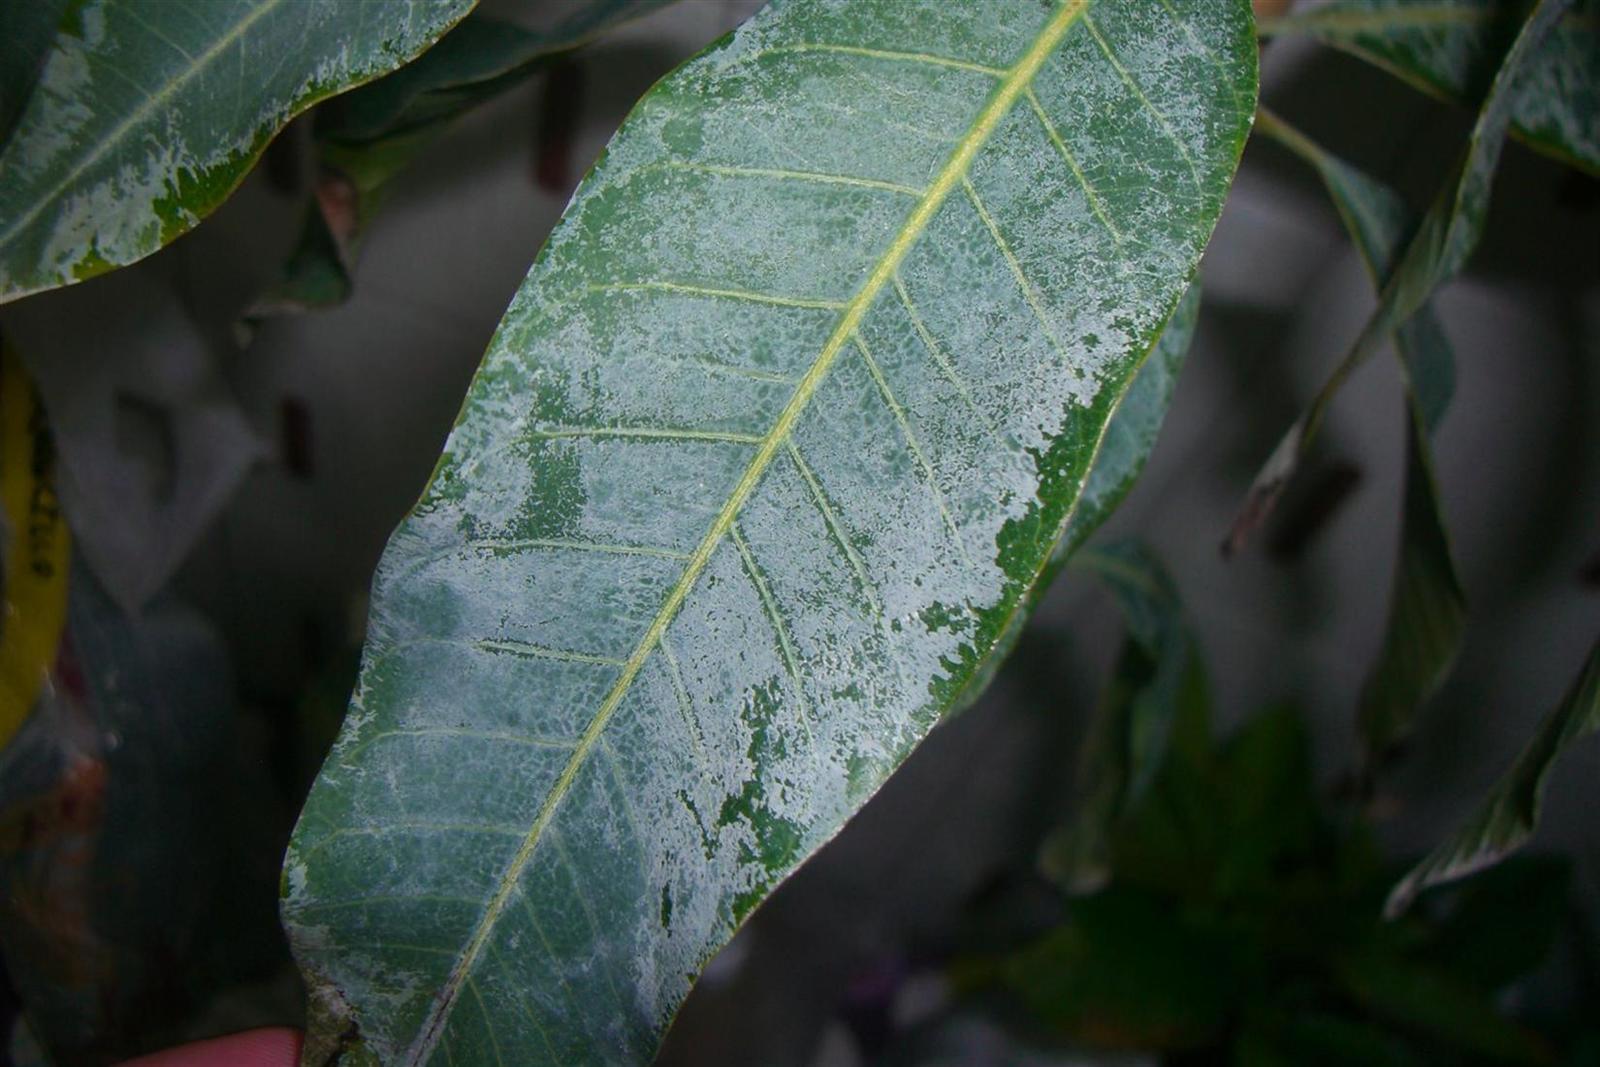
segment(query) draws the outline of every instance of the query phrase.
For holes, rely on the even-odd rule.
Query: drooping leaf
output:
[[[1141,544],[1125,542],[1080,551],[1073,560],[1076,567],[1099,577],[1120,605],[1129,633],[1079,753],[1077,812],[1070,825],[1045,840],[1040,861],[1046,873],[1075,893],[1100,889],[1110,877],[1110,839],[1120,816],[1140,799],[1164,763],[1173,731],[1181,730],[1181,746],[1209,746],[1209,721],[1203,668],[1184,620],[1176,589],[1160,563]]]
[[[479,14],[470,15],[418,59],[383,78],[329,101],[317,114],[315,141],[320,172],[314,200],[308,207],[299,242],[285,266],[284,277],[257,302],[251,313],[258,316],[334,305],[348,298],[351,288],[350,273],[364,233],[386,197],[392,182],[448,124],[473,107],[517,86],[552,59],[581,46],[612,29],[666,4],[668,0],[570,0],[553,9],[558,16],[549,26],[534,28]]]
[[[1518,12],[1526,5],[1505,0],[1335,0],[1259,21],[1262,36],[1306,35],[1377,64],[1427,92],[1470,106],[1482,99],[1499,61],[1516,32]],[[1594,172],[1600,172],[1600,27],[1600,2],[1579,0],[1571,11],[1558,23],[1512,87],[1511,132],[1535,148]]]
[[[1350,349],[1258,473],[1227,540],[1227,551],[1236,551],[1269,512],[1317,432],[1331,402],[1348,377],[1424,306],[1435,289],[1460,271],[1478,241],[1486,220],[1491,188],[1516,97],[1513,89],[1523,70],[1532,63],[1551,28],[1571,6],[1572,0],[1539,0],[1498,70],[1481,108],[1463,156],[1408,243],[1400,260],[1383,285],[1377,306]]]
[[[126,0],[87,0],[66,10],[42,74],[0,158],[0,302],[63,285],[139,260],[188,230],[221,203],[246,174],[267,143],[288,120],[317,101],[393,69],[421,52],[470,8],[474,0],[441,0],[420,5],[403,0],[209,0],[202,4],[142,4]]]
[[[1388,617],[1378,657],[1363,684],[1357,720],[1369,770],[1375,769],[1385,755],[1413,733],[1423,702],[1443,684],[1459,653],[1466,625],[1466,599],[1454,568],[1449,539],[1441,514],[1430,449],[1418,416],[1409,409],[1406,414],[1406,464],[1400,539]]]
[[[650,92],[580,190],[503,322],[423,501],[394,537],[379,572],[362,680],[345,728],[309,798],[286,860],[284,913],[302,962],[346,994],[369,1046],[394,1062],[644,1062],[700,966],[772,887],[841,826],[936,721],[995,646],[1062,534],[1107,419],[1183,292],[1220,207],[1254,110],[1255,40],[1244,0],[1155,0],[1115,4],[781,2]]]
[[[1385,909],[1392,918],[1404,911],[1421,890],[1459,879],[1493,865],[1525,844],[1537,827],[1545,782],[1556,759],[1577,742],[1600,729],[1600,642],[1595,643],[1581,671],[1559,705],[1544,719],[1533,738],[1468,819],[1442,842],[1394,887]]]
[[[1425,303],[1393,333],[1407,386],[1405,484],[1399,548],[1388,619],[1379,655],[1362,689],[1358,718],[1369,771],[1413,729],[1419,709],[1444,681],[1459,651],[1466,621],[1466,598],[1456,573],[1433,472],[1430,436],[1442,419],[1454,390],[1454,354],[1430,303]],[[1375,284],[1381,289],[1415,224],[1399,195],[1330,154],[1265,108],[1259,114],[1258,129],[1314,167],[1324,183]]]
[[[1416,232],[1417,220],[1396,191],[1334,155],[1266,107],[1258,109],[1257,131],[1282,146],[1316,171],[1375,285],[1381,289],[1392,275],[1408,239]],[[1430,301],[1422,303],[1395,333],[1395,345],[1416,407],[1430,436],[1436,430],[1454,394],[1455,376],[1453,351]]]

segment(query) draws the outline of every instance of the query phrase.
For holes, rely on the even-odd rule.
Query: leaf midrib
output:
[[[404,1062],[410,1065],[425,1064],[441,1038],[453,1006],[554,815],[646,661],[653,652],[757,484],[875,300],[952,191],[962,184],[971,162],[1034,79],[1035,74],[1088,7],[1089,0],[1066,0],[1054,13],[1024,53],[1009,69],[856,295],[847,304],[819,354],[797,386],[707,532],[686,563],[684,571],[621,670],[535,816],[528,833],[507,866],[489,903],[436,998]]]

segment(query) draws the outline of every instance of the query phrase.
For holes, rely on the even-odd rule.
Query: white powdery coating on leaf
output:
[[[375,588],[372,633],[356,708],[296,831],[306,887],[285,910],[299,946],[343,986],[382,987],[388,962],[362,944],[424,937],[435,958],[431,990],[405,955],[380,1010],[354,1000],[373,1046],[411,1062],[521,1059],[643,1061],[706,958],[774,884],[840,827],[920,739],[975,671],[1048,555],[1100,437],[1101,422],[1182,291],[1216,215],[1250,116],[1254,42],[1244,4],[1131,0],[1071,28],[1022,96],[994,94],[1058,9],[1023,0],[974,5],[861,0],[778,4],[656,88],[639,106],[554,231],[493,341],[427,496],[390,544]],[[1228,78],[1170,11],[1175,6],[1235,64]]]
[[[195,224],[240,181],[265,140],[314,98],[391,69],[429,43],[465,10],[465,0],[416,7],[405,0],[366,0],[357,6],[322,0],[212,0],[201,6],[118,4],[113,0],[93,0],[77,10],[59,35],[0,165],[0,297],[68,283],[85,273],[135,261]]]

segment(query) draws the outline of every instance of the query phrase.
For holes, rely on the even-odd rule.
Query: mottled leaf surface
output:
[[[1026,627],[1029,613],[1043,598],[1054,579],[1073,556],[1114,511],[1133,486],[1151,454],[1176,389],[1177,380],[1194,335],[1200,300],[1199,281],[1192,284],[1148,355],[1141,364],[1106,427],[1095,452],[1084,487],[1048,564],[1038,575],[1027,602],[1012,617],[983,666],[969,678],[964,693],[952,703],[949,714],[956,714],[970,706],[987,686]]]
[[[1537,826],[1545,783],[1556,760],[1573,745],[1600,730],[1600,642],[1594,644],[1580,672],[1559,705],[1541,723],[1535,735],[1473,813],[1395,886],[1385,908],[1391,917],[1404,911],[1422,890],[1459,879],[1493,865],[1528,842]]]
[[[1523,73],[1537,61],[1539,51],[1552,29],[1572,6],[1572,0],[1538,0],[1505,56],[1483,102],[1461,158],[1412,236],[1380,291],[1378,304],[1348,351],[1258,473],[1226,543],[1227,551],[1237,550],[1270,511],[1318,431],[1332,401],[1347,379],[1425,305],[1436,288],[1459,274],[1479,240],[1486,223],[1492,185],[1517,97],[1515,88]]]
[[[1083,491],[1055,554],[1057,563],[1065,561],[1105,521],[1131,490],[1152,452],[1176,390],[1178,378],[1192,342],[1201,300],[1198,282],[1188,291],[1149,357],[1139,369],[1106,430]]]
[[[284,914],[303,965],[351,1003],[369,1048],[397,1063],[645,1062],[704,962],[776,883],[841,827],[960,694],[1020,610],[1064,529],[1109,417],[1182,296],[1219,212],[1254,111],[1256,43],[1244,0],[1129,0],[1117,3],[782,1],[651,90],[575,196],[501,325],[424,499],[392,539],[378,575],[361,682],[343,731],[304,810],[286,862]]]
[[[1334,0],[1261,22],[1262,35],[1304,34],[1379,65],[1428,92],[1468,105],[1476,105],[1484,96],[1499,61],[1516,32],[1518,16],[1527,4],[1502,0]],[[1600,0],[1578,0],[1531,58],[1512,87],[1511,133],[1538,149],[1592,171],[1600,172]]]
[[[393,69],[421,52],[471,7],[473,0],[207,0],[203,3],[142,3],[137,0],[88,0],[67,6],[42,73],[0,157],[0,301],[67,284],[140,259],[194,226],[233,191],[273,135],[294,115],[318,100]]]
[[[1364,684],[1357,718],[1369,770],[1411,732],[1422,704],[1441,686],[1459,652],[1467,618],[1466,596],[1456,572],[1435,478],[1431,437],[1447,409],[1454,389],[1454,354],[1430,303],[1425,303],[1393,334],[1407,386],[1405,422],[1406,460],[1400,538],[1387,621],[1378,657]],[[1319,173],[1375,285],[1381,290],[1416,223],[1396,192],[1329,153],[1269,111],[1261,109],[1257,129],[1299,156]]]

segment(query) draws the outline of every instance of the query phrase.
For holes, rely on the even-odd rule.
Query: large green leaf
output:
[[[1493,865],[1525,844],[1536,829],[1546,780],[1556,759],[1578,741],[1600,730],[1600,642],[1596,643],[1563,700],[1543,721],[1535,735],[1469,818],[1394,886],[1385,909],[1391,917],[1404,911],[1419,892],[1432,886],[1456,880]]]
[[[141,3],[136,0],[85,0],[68,6],[39,80],[0,158],[0,301],[67,284],[137,260],[190,229],[228,196],[275,133],[293,116],[317,101],[395,68],[423,50],[471,7],[474,0],[361,0],[208,0],[201,4]]]
[[[1499,59],[1515,34],[1518,14],[1527,4],[1508,0],[1334,0],[1260,22],[1262,36],[1303,34],[1366,59],[1429,92],[1469,106],[1477,103],[1485,94]],[[1542,151],[1592,171],[1600,170],[1600,0],[1578,0],[1572,12],[1559,22],[1515,83],[1511,111],[1512,133]]]
[[[1382,287],[1377,305],[1350,349],[1259,471],[1228,539],[1226,549],[1236,551],[1270,511],[1315,436],[1335,396],[1349,376],[1425,305],[1436,288],[1459,273],[1476,245],[1486,224],[1491,188],[1517,96],[1516,87],[1527,68],[1535,63],[1547,35],[1570,7],[1573,0],[1538,0],[1504,59],[1483,102],[1465,150]]]
[[[397,176],[454,120],[475,106],[517,86],[551,60],[584,45],[605,32],[661,6],[671,0],[565,0],[551,25],[535,28],[474,13],[423,56],[386,77],[332,100],[317,112],[315,139],[320,174],[315,198],[309,205],[298,244],[285,266],[284,276],[251,310],[255,316],[336,305],[348,298],[352,287],[351,270],[362,237]]]
[[[577,194],[503,322],[423,500],[392,540],[377,578],[362,679],[343,733],[310,796],[286,859],[284,913],[299,955],[317,983],[345,995],[370,1047],[394,1062],[643,1062],[702,964],[771,888],[842,825],[938,719],[1025,604],[1069,517],[1107,420],[1182,294],[1218,214],[1254,111],[1256,42],[1245,0],[1133,0],[1115,5],[792,0],[778,3],[648,94]]]
[[[1394,342],[1407,384],[1405,484],[1400,539],[1388,620],[1378,658],[1362,689],[1358,718],[1369,771],[1413,729],[1419,709],[1444,681],[1459,651],[1466,624],[1466,598],[1456,573],[1435,479],[1430,436],[1442,419],[1454,390],[1454,354],[1430,303],[1425,303],[1395,331]],[[1295,153],[1319,173],[1374,282],[1381,290],[1415,224],[1398,194],[1330,154],[1264,107],[1258,115],[1258,130]]]

